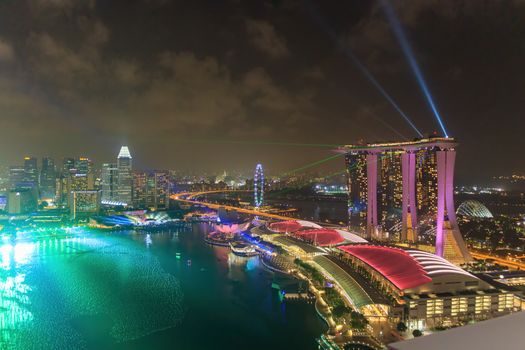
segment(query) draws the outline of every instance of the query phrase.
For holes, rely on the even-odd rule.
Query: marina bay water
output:
[[[49,234],[36,239],[28,237],[3,242],[0,249],[0,349],[182,349],[241,348],[262,349],[266,347],[316,349],[315,338],[327,329],[316,313],[313,305],[302,302],[282,302],[277,294],[270,286],[273,275],[261,265],[257,257],[243,258],[233,255],[228,248],[207,245],[201,237],[208,228],[205,224],[196,224],[189,228],[147,234],[137,231],[103,232],[80,228],[66,234]]]

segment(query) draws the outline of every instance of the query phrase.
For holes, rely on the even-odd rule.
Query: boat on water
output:
[[[237,241],[234,242],[230,242],[230,247],[232,251],[235,255],[242,256],[254,256],[259,254],[253,245]]]

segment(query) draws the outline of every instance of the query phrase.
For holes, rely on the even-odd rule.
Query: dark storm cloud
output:
[[[279,141],[322,143],[347,143],[362,139],[392,139],[415,136],[410,128],[338,48],[341,44],[350,47],[420,128],[428,133],[438,127],[426,105],[379,5],[374,2],[303,1],[229,2],[137,0],[123,1],[26,0],[0,2],[0,97],[2,162],[13,162],[24,154],[64,156],[83,153],[101,161],[112,158],[121,143],[128,143],[143,166],[221,169],[248,169],[258,160],[278,172],[330,154],[322,150],[251,146],[243,147],[200,143],[196,140]],[[471,169],[482,175],[524,170],[523,163],[494,151],[494,143],[508,149],[524,147],[519,131],[524,125],[521,106],[524,49],[523,41],[525,8],[521,2],[437,1],[397,1],[393,3],[406,31],[450,132],[462,141],[458,170],[465,179]],[[320,26],[308,8],[312,8],[325,20],[327,28]],[[326,34],[332,30],[339,37],[335,41]],[[479,138],[496,141],[480,143]]]

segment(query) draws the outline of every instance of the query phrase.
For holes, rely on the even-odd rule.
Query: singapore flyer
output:
[[[258,207],[262,206],[263,202],[264,194],[264,176],[263,169],[261,164],[257,164],[255,171],[254,178],[254,206],[258,208]]]

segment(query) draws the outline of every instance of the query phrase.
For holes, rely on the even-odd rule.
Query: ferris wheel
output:
[[[264,194],[264,174],[263,169],[261,164],[257,164],[256,169],[255,167],[254,182],[254,206],[258,208],[258,207],[262,206],[263,202]]]

